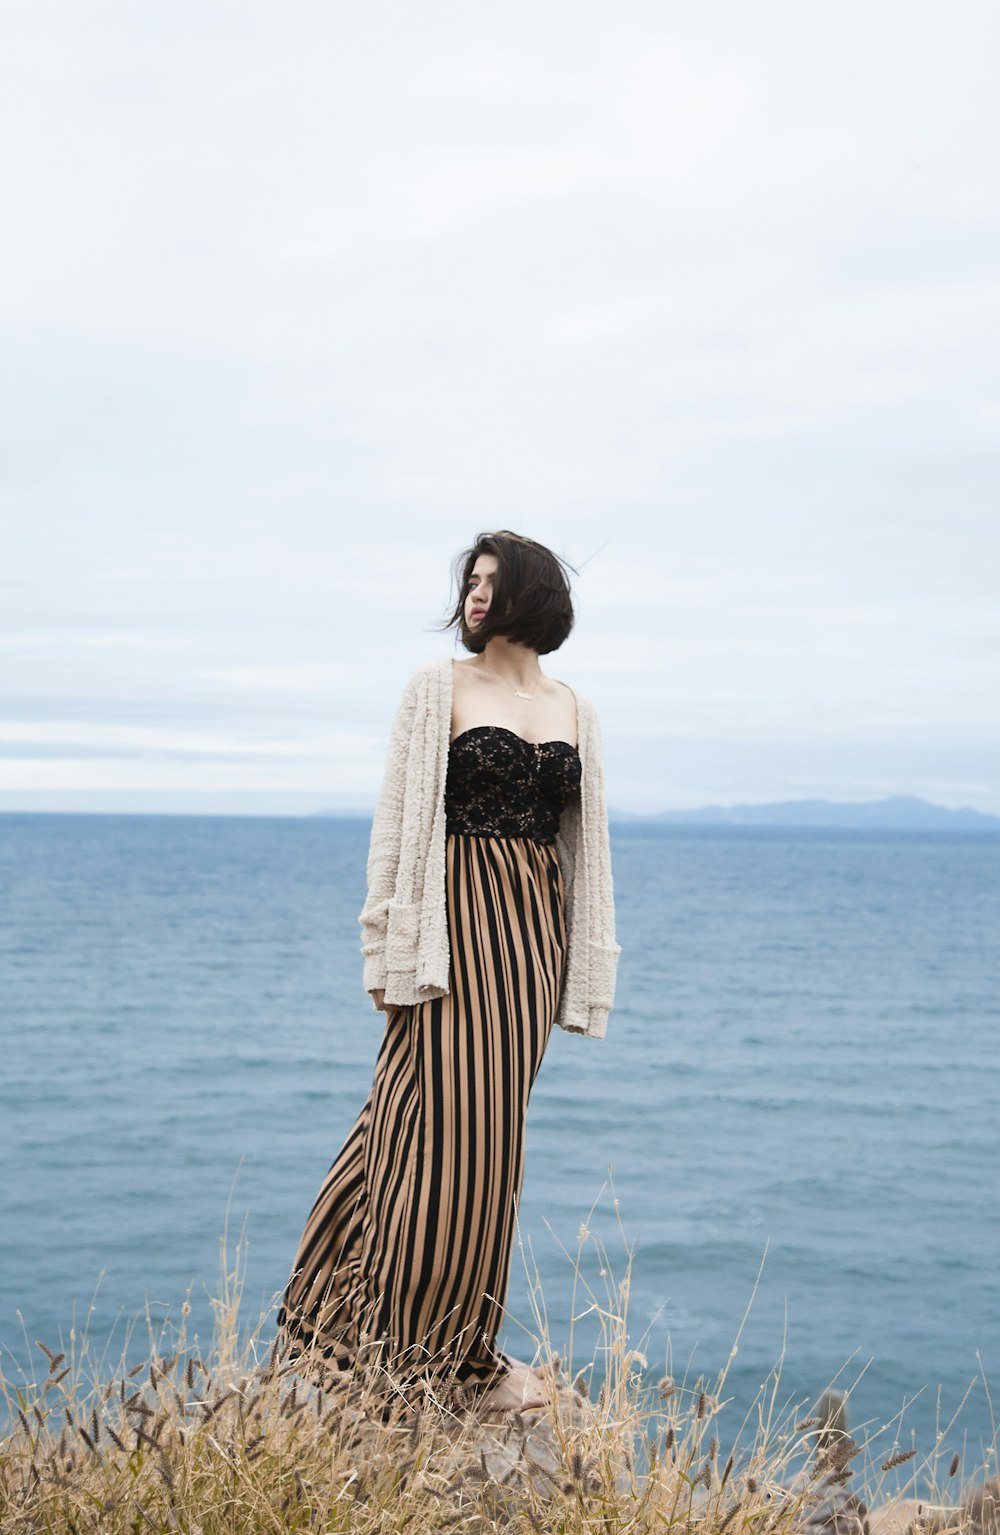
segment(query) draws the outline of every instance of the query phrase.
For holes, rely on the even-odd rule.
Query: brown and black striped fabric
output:
[[[497,1377],[505,1367],[495,1345],[507,1287],[515,1218],[522,1182],[524,1122],[530,1093],[550,1035],[560,994],[566,951],[564,888],[554,845],[529,837],[451,833],[447,839],[446,876],[452,965],[452,991],[445,997],[390,1011],[369,1097],[320,1189],[305,1228],[277,1321],[293,1357],[306,1344],[341,1368],[373,1349],[398,1380],[444,1374],[473,1388]]]

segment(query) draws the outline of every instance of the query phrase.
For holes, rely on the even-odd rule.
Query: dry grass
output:
[[[892,1484],[895,1498],[922,1491],[923,1504],[937,1507],[923,1522],[938,1531],[973,1528],[972,1512],[957,1505],[984,1476],[960,1477],[960,1465],[911,1455],[895,1444],[858,1443],[829,1419],[833,1407],[803,1418],[801,1405],[780,1400],[780,1364],[762,1385],[751,1411],[725,1435],[726,1376],[740,1339],[715,1380],[645,1382],[645,1359],[627,1344],[630,1256],[618,1280],[603,1256],[606,1294],[594,1294],[575,1260],[573,1312],[593,1311],[601,1318],[601,1347],[573,1385],[553,1360],[550,1372],[563,1383],[541,1411],[487,1415],[443,1392],[405,1400],[381,1366],[333,1378],[305,1360],[290,1368],[262,1338],[274,1318],[265,1314],[241,1341],[242,1243],[230,1269],[225,1240],[210,1357],[198,1358],[186,1338],[187,1302],[168,1346],[153,1337],[141,1366],[97,1367],[86,1335],[69,1359],[38,1343],[39,1374],[0,1382],[15,1426],[0,1448],[0,1527],[6,1535],[141,1535],[141,1531],[206,1535],[258,1535],[299,1531],[359,1532],[523,1531],[625,1535],[671,1530],[683,1535],[770,1535],[812,1527],[849,1535],[867,1529],[865,1505],[849,1491],[854,1477],[871,1502],[885,1501],[889,1478],[904,1469],[910,1481]],[[538,1356],[546,1359],[544,1303],[536,1284],[534,1295]],[[587,1377],[601,1382],[594,1401],[587,1400]],[[979,1518],[982,1535],[1000,1533]]]

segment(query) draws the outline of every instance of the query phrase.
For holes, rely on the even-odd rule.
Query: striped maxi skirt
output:
[[[451,833],[446,840],[446,888],[451,954],[450,994],[389,1011],[369,1096],[312,1205],[278,1315],[278,1335],[293,1360],[305,1352],[341,1369],[370,1359],[403,1384],[424,1378],[458,1381],[469,1390],[495,1382],[507,1367],[496,1341],[502,1318],[523,1169],[524,1129],[529,1096],[549,1038],[561,993],[566,951],[564,883],[554,846],[530,838]]]

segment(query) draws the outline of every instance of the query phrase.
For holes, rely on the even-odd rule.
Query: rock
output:
[[[968,1495],[962,1506],[964,1528],[971,1535],[1000,1535],[1000,1478],[994,1477]]]
[[[432,1390],[407,1405],[399,1394],[381,1395],[352,1371],[309,1373],[308,1382],[340,1396],[342,1420],[358,1467],[392,1465],[393,1473],[413,1486],[414,1480],[440,1504],[440,1529],[460,1526],[465,1535],[479,1535],[526,1512],[540,1516],[553,1497],[596,1488],[597,1448],[602,1438],[597,1410],[578,1389],[558,1377],[558,1363],[549,1366],[538,1391],[545,1404],[531,1407],[492,1409],[467,1397],[461,1387],[438,1400]],[[631,1477],[624,1468],[615,1475],[619,1492],[631,1490]],[[304,1376],[300,1361],[293,1363],[288,1373]]]
[[[460,1502],[484,1507],[493,1518],[512,1518],[525,1508],[538,1509],[558,1494],[591,1486],[594,1430],[598,1420],[594,1407],[572,1386],[556,1382],[552,1399],[545,1407],[489,1413],[470,1411],[461,1426],[453,1449],[444,1470]],[[628,1490],[630,1480],[624,1470],[616,1477],[620,1491]]]
[[[821,1396],[813,1415],[817,1422],[814,1458],[811,1465],[786,1484],[783,1490],[786,1499],[797,1501],[798,1507],[794,1520],[795,1528],[813,1535],[871,1535],[868,1509],[863,1499],[846,1485],[853,1473],[849,1467],[861,1448],[847,1430],[846,1398],[844,1393],[830,1389]]]
[[[880,1505],[872,1509],[869,1520],[872,1535],[905,1535],[919,1523],[929,1530],[942,1530],[946,1527],[957,1525],[960,1512],[959,1506],[939,1505],[931,1504],[924,1500],[899,1498]]]
[[[873,1512],[873,1535],[941,1535],[948,1530],[960,1530],[963,1535],[1000,1535],[1000,1479],[992,1478],[981,1486],[972,1490],[960,1504],[938,1505],[915,1499],[890,1501]]]

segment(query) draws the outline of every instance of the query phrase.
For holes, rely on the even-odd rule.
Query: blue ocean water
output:
[[[603,1042],[555,1032],[530,1104],[520,1243],[512,1270],[506,1345],[523,1353],[537,1276],[553,1347],[582,1366],[600,1338],[591,1297],[629,1272],[628,1335],[648,1358],[650,1376],[714,1375],[726,1362],[760,1274],[725,1389],[743,1408],[781,1360],[780,1399],[810,1402],[831,1379],[851,1388],[851,1423],[878,1429],[906,1406],[901,1439],[926,1453],[969,1393],[945,1444],[975,1448],[994,1439],[986,1383],[1000,1382],[1000,1230],[996,1189],[1000,1135],[1000,838],[988,835],[663,827],[625,823],[612,828],[621,958],[618,1004]],[[190,1292],[190,1326],[208,1340],[228,1203],[230,1250],[246,1225],[245,1325],[255,1322],[281,1292],[311,1201],[367,1093],[382,1026],[362,990],[358,928],[369,827],[362,820],[0,815],[0,1166],[0,1350],[8,1379],[40,1339],[61,1347],[72,1325],[105,1339],[144,1314],[174,1318]]]

